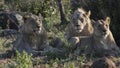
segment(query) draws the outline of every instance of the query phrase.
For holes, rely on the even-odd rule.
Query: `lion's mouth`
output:
[[[75,27],[76,32],[81,32],[83,30],[79,27]]]
[[[34,29],[33,32],[36,33],[41,33],[41,28],[37,29]]]
[[[103,32],[101,33],[102,37],[106,38],[108,35],[108,33],[107,32]]]
[[[107,32],[102,32],[102,35],[107,35]]]

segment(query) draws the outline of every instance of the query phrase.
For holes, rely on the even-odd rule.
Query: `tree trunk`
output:
[[[67,21],[65,17],[64,10],[63,12],[62,0],[58,0],[58,4],[60,12],[61,20],[61,25],[63,25],[67,23]]]

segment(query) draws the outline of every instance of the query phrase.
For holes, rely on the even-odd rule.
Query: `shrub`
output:
[[[16,62],[16,66],[14,67],[19,68],[33,68],[32,60],[31,56],[33,55],[28,55],[24,50],[23,53],[18,53],[20,52],[16,51],[17,54],[14,60]]]

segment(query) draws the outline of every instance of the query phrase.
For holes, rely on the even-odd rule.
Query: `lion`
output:
[[[81,40],[78,46],[77,47],[76,52],[75,50],[75,54],[79,54],[77,55],[84,53],[89,56],[91,55],[94,56],[98,57],[107,56],[114,56],[116,57],[120,55],[120,50],[118,46],[117,46],[112,34],[112,32],[111,32],[109,27],[110,23],[110,17],[106,17],[106,19],[104,20],[93,21],[92,24],[94,29],[93,33],[91,37],[81,39]]]
[[[41,50],[45,50],[43,49],[49,45],[47,35],[47,33],[42,24],[42,20],[37,16],[32,14],[26,14],[24,17],[24,23],[21,27],[19,32],[20,32],[16,40],[13,44],[13,50],[19,50],[17,51],[21,52],[25,51],[29,54],[34,52],[34,50],[39,50],[37,51]]]
[[[79,8],[72,14],[71,19],[71,21],[68,25],[66,29],[66,35],[65,35],[67,40],[72,44],[75,45],[77,45],[78,42],[80,42],[80,38],[85,37],[92,35],[93,31],[93,29],[90,18],[91,12],[90,11],[86,12],[84,9],[80,8]]]
[[[99,59],[95,61],[94,61],[90,68],[117,68],[114,62],[111,60],[105,57]]]

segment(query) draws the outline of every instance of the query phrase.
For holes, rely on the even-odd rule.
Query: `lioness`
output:
[[[71,43],[75,45],[78,43],[81,37],[79,36],[89,36],[93,33],[93,29],[90,18],[91,12],[89,11],[87,12],[82,9],[83,8],[79,8],[72,14],[71,19],[71,20],[70,24],[68,24],[66,32],[66,37],[70,42]]]
[[[41,19],[37,16],[32,14],[28,15],[30,14],[24,16],[25,22],[24,20],[25,23],[21,26],[20,30],[20,34],[18,36],[16,41],[14,42],[13,47],[14,50],[18,50],[20,52],[24,51],[23,50],[29,53],[29,54],[34,52],[32,51],[35,49],[39,50],[43,50],[47,45],[48,47],[48,44],[47,33],[43,27]]]
[[[94,30],[94,31],[92,36],[88,38],[85,38],[81,39],[81,40],[78,46],[76,51],[74,52],[78,54],[79,54],[83,52],[85,52],[85,54],[96,56],[100,57],[101,56],[119,56],[120,54],[120,50],[117,46],[114,39],[112,34],[109,28],[110,20],[109,16],[108,18],[107,16],[105,20],[99,20],[95,22],[92,22],[92,23]]]

